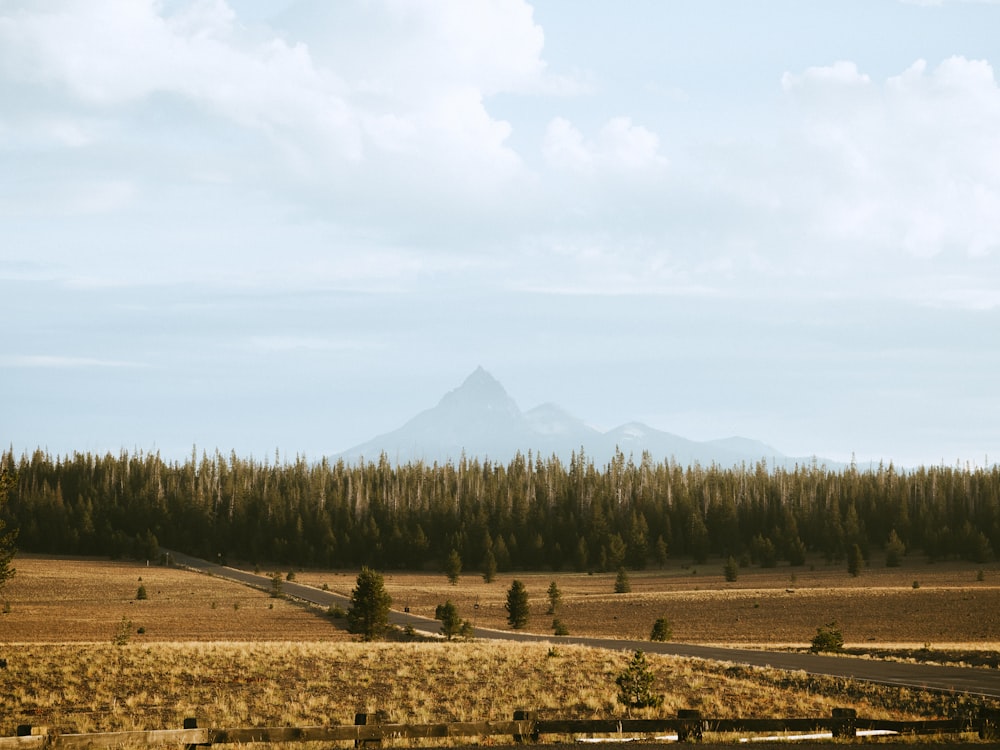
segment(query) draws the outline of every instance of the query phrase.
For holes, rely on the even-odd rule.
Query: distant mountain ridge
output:
[[[598,466],[606,465],[618,450],[638,461],[647,450],[655,461],[673,460],[682,465],[715,463],[722,466],[753,465],[760,461],[788,467],[813,463],[813,458],[792,458],[759,441],[738,437],[707,441],[694,441],[635,422],[626,423],[607,432],[601,432],[553,403],[544,403],[524,413],[496,379],[480,366],[457,388],[444,395],[436,406],[421,412],[396,430],[381,435],[334,456],[349,462],[377,460],[383,452],[394,465],[421,461],[426,463],[456,461],[463,455],[507,463],[519,452],[524,456],[530,451],[543,457],[554,455],[565,461],[581,450]],[[839,466],[836,462],[814,459],[832,469]]]

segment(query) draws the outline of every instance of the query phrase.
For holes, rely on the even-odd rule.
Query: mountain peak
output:
[[[513,400],[507,393],[501,383],[497,380],[480,365],[463,382],[459,387],[451,391],[442,398],[440,405],[468,410],[472,413],[482,410],[498,410],[513,414],[520,415],[520,411]]]
[[[488,388],[503,391],[502,384],[480,365],[465,379],[459,389],[472,388]]]

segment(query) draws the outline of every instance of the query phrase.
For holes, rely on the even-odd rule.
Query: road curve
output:
[[[617,650],[642,650],[646,652],[704,659],[853,679],[888,685],[968,694],[983,697],[1000,698],[1000,670],[898,662],[792,652],[776,652],[703,646],[694,644],[583,637],[538,635],[519,631],[503,631],[476,627],[475,638],[524,642],[562,643]],[[176,564],[257,588],[270,589],[271,578],[177,553],[170,552]],[[346,608],[350,604],[347,596],[288,581],[282,583],[282,590],[286,595],[322,606],[338,605]],[[441,624],[432,619],[394,610],[390,614],[390,623],[400,627],[412,626],[416,630],[436,634]]]

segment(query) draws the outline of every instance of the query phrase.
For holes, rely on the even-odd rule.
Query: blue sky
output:
[[[634,420],[697,440],[740,435],[765,441],[787,454],[917,463],[995,462],[1000,454],[1000,170],[999,5],[994,2],[742,2],[734,0],[611,3],[488,1],[55,0],[45,4],[0,0],[0,315],[5,323],[0,358],[0,440],[18,451],[158,451],[173,459],[200,450],[319,458],[396,427],[484,365],[525,409],[550,400],[603,429]]]

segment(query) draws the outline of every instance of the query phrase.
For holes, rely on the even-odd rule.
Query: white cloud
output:
[[[548,75],[541,54],[545,39],[529,5],[519,0],[432,3],[386,2],[337,4],[296,3],[320,20],[297,30],[299,38],[264,29],[243,27],[224,0],[191,0],[170,13],[156,0],[64,0],[0,15],[0,76],[19,85],[45,88],[54,98],[67,93],[49,127],[53,142],[80,145],[101,143],[100,129],[85,127],[85,116],[115,120],[123,129],[141,128],[157,96],[178,97],[214,117],[264,136],[276,146],[272,155],[256,153],[263,170],[284,169],[290,179],[323,189],[380,190],[417,170],[432,170],[435,183],[452,182],[451,198],[468,193],[470,187],[502,184],[523,174],[520,158],[506,145],[511,125],[490,115],[483,101],[493,93],[542,91],[560,86],[559,79]],[[337,25],[337,13],[351,13],[355,26]],[[365,171],[352,170],[363,160]]]
[[[564,118],[558,117],[550,121],[546,130],[543,143],[543,154],[548,164],[557,168],[586,173],[592,173],[596,171],[627,172],[658,171],[666,167],[669,161],[660,151],[660,139],[655,133],[639,125],[634,125],[629,117],[615,117],[608,121],[593,140],[588,140],[574,125]]]
[[[804,165],[783,190],[785,203],[796,207],[812,225],[813,238],[819,242],[833,238],[867,252],[874,251],[900,257],[980,256],[1000,254],[1000,91],[989,63],[954,56],[930,70],[923,60],[877,87],[851,63],[783,77],[784,88],[800,108],[800,129],[789,145],[788,163]],[[834,106],[825,98],[831,81],[846,85]]]

